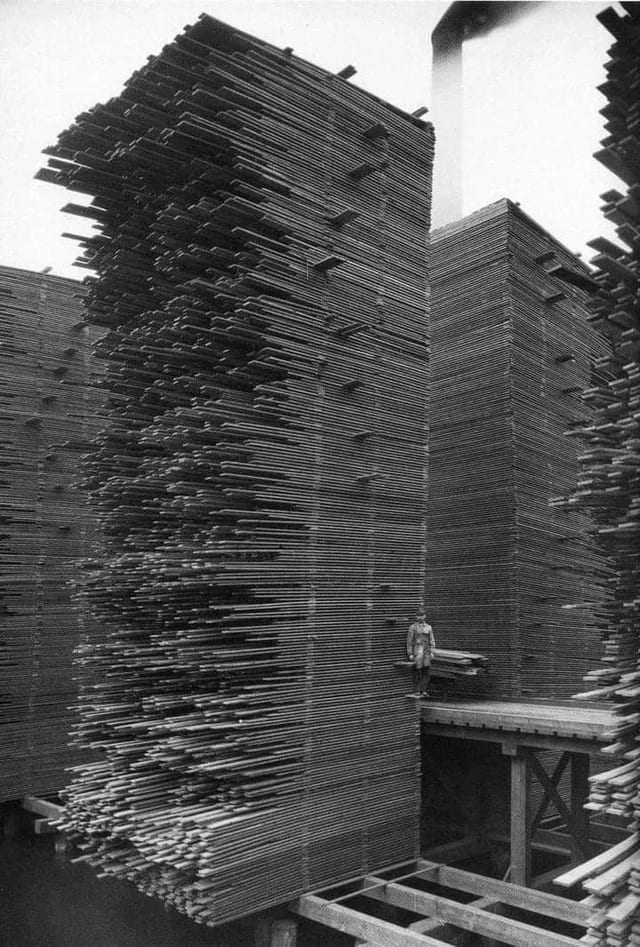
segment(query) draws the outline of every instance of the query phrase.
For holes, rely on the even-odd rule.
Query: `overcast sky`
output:
[[[54,273],[81,278],[85,273],[72,266],[76,244],[59,236],[67,228],[79,233],[82,222],[58,212],[68,198],[61,189],[32,179],[45,158],[39,154],[82,111],[119,93],[127,77],[204,11],[280,47],[292,46],[296,54],[335,72],[351,62],[359,70],[352,82],[407,110],[430,104],[431,32],[448,4],[427,0],[143,0],[0,0],[0,193],[1,197],[0,264],[38,270],[50,265]],[[511,26],[465,44],[464,75],[465,96],[463,154],[465,214],[501,197],[510,197],[571,249],[589,255],[585,242],[601,233],[610,234],[599,213],[599,194],[617,183],[591,156],[602,136],[601,108],[605,101],[595,88],[604,78],[603,65],[611,38],[594,17],[607,3],[574,1],[541,3],[535,12]]]

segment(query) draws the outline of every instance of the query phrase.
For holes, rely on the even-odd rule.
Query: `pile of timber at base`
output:
[[[72,605],[69,583],[74,577],[77,558],[91,553],[84,496],[74,485],[79,456],[86,450],[98,402],[90,364],[91,331],[85,324],[82,285],[73,280],[0,266],[0,402],[1,406],[0,461],[3,470],[0,491],[0,607],[2,611],[0,642],[0,801],[36,793],[56,793],[66,782],[64,768],[79,757],[69,749],[70,707],[76,696],[71,655],[85,631],[81,616]]]
[[[582,677],[597,659],[601,626],[599,577],[608,570],[591,537],[586,514],[550,506],[550,499],[566,494],[575,484],[579,443],[565,432],[591,415],[580,401],[580,392],[591,384],[592,361],[605,351],[605,345],[588,321],[585,306],[589,281],[585,266],[511,202],[504,199],[434,233],[432,252],[432,365],[427,612],[439,645],[483,652],[490,660],[492,692],[504,697],[568,697],[580,687]],[[562,606],[596,600],[589,612]]]
[[[98,234],[85,242],[90,319],[109,330],[102,344],[110,418],[90,459],[87,480],[105,537],[103,556],[84,587],[91,612],[109,632],[107,644],[85,650],[79,671],[91,685],[80,704],[79,742],[103,753],[99,762],[79,769],[68,792],[66,826],[101,873],[130,880],[204,923],[215,924],[273,905],[307,891],[413,855],[419,842],[419,722],[393,661],[424,591],[428,422],[428,289],[426,278],[433,129],[333,75],[204,16],[130,78],[121,96],[80,116],[50,150],[50,168],[38,176],[93,195],[91,208],[66,208],[95,218]]]
[[[640,610],[640,308],[637,295],[640,284],[640,137],[638,133],[638,90],[640,83],[640,9],[636,3],[623,3],[624,16],[609,8],[598,17],[615,38],[606,66],[607,80],[600,88],[609,102],[602,110],[607,134],[596,157],[622,180],[622,191],[612,189],[603,195],[605,217],[615,225],[619,243],[601,238],[593,240],[596,289],[592,302],[592,321],[612,347],[597,368],[605,377],[584,394],[595,416],[580,432],[587,448],[582,452],[578,486],[570,502],[573,508],[587,511],[597,520],[599,539],[615,567],[610,583],[609,624],[601,666],[588,677],[597,686],[588,696],[614,700],[619,722],[607,751],[617,759],[613,768],[593,778],[589,809],[618,817],[635,832],[640,828],[640,674],[639,648]],[[587,943],[591,945],[640,944],[640,852],[637,840],[612,866],[595,864],[587,889],[598,896]]]

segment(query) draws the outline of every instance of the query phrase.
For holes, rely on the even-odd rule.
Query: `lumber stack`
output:
[[[436,648],[432,660],[432,673],[434,677],[450,679],[467,679],[473,677],[484,677],[489,668],[488,660],[485,655],[448,649],[440,649]]]
[[[67,747],[71,705],[76,693],[71,664],[72,651],[87,631],[80,616],[72,606],[69,582],[76,576],[76,558],[89,555],[91,538],[84,497],[75,484],[79,457],[86,449],[98,405],[89,353],[94,332],[85,326],[83,288],[77,281],[0,266],[0,406],[2,484],[0,490],[0,607],[2,611],[2,632],[0,636],[0,801],[14,799],[26,794],[58,792],[66,780],[64,768],[78,756]]]
[[[433,678],[445,680],[464,682],[468,683],[470,678],[476,678],[483,681],[489,669],[489,662],[485,655],[448,649],[441,649],[437,648],[433,651],[431,663],[431,671]],[[408,659],[395,661],[395,667],[407,669],[415,668],[414,662]]]
[[[483,652],[491,664],[491,693],[505,697],[564,698],[574,693],[599,652],[599,633],[604,619],[595,577],[606,573],[606,564],[596,551],[586,514],[550,505],[552,499],[567,493],[575,482],[580,444],[564,432],[585,422],[590,413],[580,400],[580,392],[591,384],[592,361],[604,351],[604,344],[587,319],[588,270],[577,259],[510,201],[503,200],[433,233],[432,309],[432,408],[430,458],[427,611],[439,646]],[[564,606],[595,601],[589,610]]]
[[[94,218],[97,234],[83,242],[91,322],[109,329],[102,344],[110,418],[91,455],[86,480],[105,536],[103,555],[88,575],[83,595],[108,637],[105,644],[85,649],[77,666],[85,684],[77,733],[80,744],[102,753],[98,762],[80,768],[67,794],[67,827],[100,873],[130,880],[205,924],[217,924],[416,853],[419,803],[419,720],[393,662],[424,594],[428,414],[428,328],[426,258],[433,142],[432,128],[348,84],[346,74],[333,75],[204,16],[130,78],[122,95],[81,115],[48,152],[52,160],[39,177],[91,195],[91,207],[68,204],[67,211]]]
[[[608,624],[601,664],[588,676],[593,686],[591,696],[614,700],[619,724],[612,729],[609,751],[615,766],[594,778],[588,807],[595,812],[616,816],[635,831],[626,850],[612,850],[605,864],[589,863],[583,873],[594,911],[586,943],[594,946],[637,944],[640,940],[640,856],[636,831],[640,823],[640,755],[637,744],[640,727],[640,664],[638,658],[640,606],[640,325],[638,295],[640,252],[640,139],[638,135],[638,103],[640,44],[640,11],[635,3],[623,3],[623,15],[609,8],[598,17],[615,38],[606,65],[607,80],[600,88],[608,102],[602,110],[607,134],[596,157],[621,180],[621,190],[613,189],[602,195],[604,217],[615,225],[618,241],[599,238],[593,241],[596,287],[591,306],[593,323],[607,340],[611,349],[596,365],[597,374],[584,396],[595,417],[579,432],[584,441],[577,488],[570,501],[571,507],[589,512],[597,522],[600,541],[615,569],[609,581]]]

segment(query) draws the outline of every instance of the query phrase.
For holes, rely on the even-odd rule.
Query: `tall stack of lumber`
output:
[[[100,873],[131,880],[203,923],[215,924],[270,906],[309,890],[415,854],[418,841],[419,725],[404,675],[394,667],[424,589],[428,423],[428,294],[426,261],[433,140],[431,127],[348,84],[349,69],[335,76],[203,15],[129,80],[122,95],[81,115],[50,150],[49,168],[40,177],[93,196],[89,209],[70,204],[67,210],[95,219],[97,234],[84,242],[90,321],[109,330],[103,342],[110,421],[91,455],[87,480],[105,538],[104,553],[83,590],[92,613],[109,632],[106,645],[86,648],[78,669],[88,686],[80,705],[79,742],[101,753],[99,761],[79,769],[67,795],[67,826]]]
[[[85,633],[82,618],[73,605],[69,583],[77,575],[76,559],[90,554],[91,539],[84,495],[76,485],[79,456],[86,451],[98,404],[90,358],[92,331],[84,324],[84,289],[77,281],[0,266],[0,534],[0,608],[2,612],[0,642],[0,802],[27,794],[57,792],[67,779],[64,770],[78,755],[68,747],[71,707],[76,695],[72,669],[72,652]]]
[[[580,433],[587,445],[582,454],[578,486],[571,500],[571,507],[588,511],[597,521],[600,540],[615,568],[610,580],[609,625],[601,665],[591,673],[592,695],[614,700],[619,723],[612,733],[608,752],[614,758],[613,767],[593,778],[589,810],[614,816],[634,830],[628,842],[564,878],[565,885],[583,880],[594,912],[585,942],[594,947],[640,943],[640,841],[637,834],[640,823],[640,664],[638,656],[640,617],[640,312],[638,298],[640,270],[640,149],[638,91],[640,84],[640,10],[635,3],[622,3],[623,15],[609,8],[598,17],[615,38],[606,65],[607,79],[600,89],[608,101],[602,110],[607,134],[596,157],[620,179],[620,190],[613,189],[602,195],[604,217],[616,226],[617,241],[600,238],[593,241],[596,290],[591,306],[593,323],[612,348],[598,367],[602,377],[584,395],[595,417]]]
[[[427,609],[439,646],[480,652],[490,658],[490,692],[501,697],[567,697],[574,693],[599,653],[599,633],[603,619],[594,580],[607,567],[597,552],[585,513],[552,506],[550,501],[569,491],[575,482],[580,444],[565,431],[584,423],[590,412],[581,402],[579,393],[590,385],[593,364],[606,348],[587,318],[588,272],[581,262],[510,201],[502,200],[434,233],[432,283],[432,405],[429,492],[428,592]],[[590,611],[562,606],[594,600],[599,602]]]

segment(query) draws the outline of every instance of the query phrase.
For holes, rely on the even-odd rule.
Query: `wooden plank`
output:
[[[491,897],[505,904],[558,919],[580,926],[586,926],[590,911],[579,903],[571,901],[557,895],[536,891],[513,884],[444,865],[436,866],[421,858],[418,863],[418,868],[429,867],[437,868],[434,878],[435,882],[459,890],[485,897]]]
[[[634,851],[630,856],[618,862],[607,870],[596,877],[585,880],[584,885],[585,889],[591,893],[598,894],[605,896],[609,895],[610,889],[618,887],[622,882],[640,862],[640,853]]]
[[[334,904],[316,896],[305,895],[288,905],[289,910],[301,916],[369,943],[383,947],[443,947],[442,941],[427,936],[370,916],[342,905]]]
[[[590,759],[580,754],[571,754],[571,780],[570,785],[572,822],[571,826],[573,835],[571,843],[573,860],[588,857],[591,853],[589,839],[589,812],[584,808],[589,796],[589,783]]]
[[[423,720],[428,723],[449,723],[458,726],[471,726],[488,727],[508,732],[518,732],[526,734],[555,735],[602,741],[607,740],[607,727],[611,727],[612,720],[597,723],[577,720],[546,720],[524,715],[510,715],[486,712],[482,713],[466,711],[457,711],[452,713],[434,712],[429,704],[425,704],[422,711]]]
[[[513,883],[525,886],[529,884],[531,876],[530,820],[530,793],[529,789],[530,777],[529,754],[521,753],[511,758],[511,815],[510,842],[511,864],[511,879]]]
[[[611,847],[623,841],[629,837],[629,830],[620,826],[609,825],[595,822],[590,822],[589,829],[589,836],[593,841],[604,843]]]
[[[637,848],[640,841],[640,836],[637,832],[627,839],[605,852],[598,855],[574,869],[569,871],[555,879],[555,883],[566,888],[572,887],[586,879],[603,871],[615,864]]]
[[[409,924],[409,929],[422,933],[428,933],[432,934],[437,931],[444,933],[447,929],[452,927],[452,925],[444,924],[440,920],[433,918],[425,918]],[[500,907],[500,902],[489,897],[475,899],[472,903],[474,907],[485,910],[489,910]]]
[[[636,893],[630,893],[620,902],[614,905],[607,913],[607,919],[615,923],[621,923],[627,921],[637,910],[640,906],[640,895]]]
[[[584,740],[573,737],[564,737],[552,734],[531,734],[519,732],[508,733],[502,730],[483,727],[460,726],[456,724],[445,724],[426,721],[423,716],[422,723],[423,732],[434,736],[494,743],[513,746],[515,750],[519,745],[533,748],[575,752],[581,752],[587,755],[600,754],[602,747],[602,743],[595,739]]]
[[[553,831],[538,829],[530,835],[530,845],[533,850],[546,852],[556,854],[571,860],[571,855],[572,851],[570,841],[571,837],[568,833],[564,834]]]
[[[590,739],[603,739],[603,734],[615,724],[615,717],[611,712],[561,704],[516,703],[485,701],[444,703],[429,702],[423,709],[422,714],[424,722],[435,722],[452,723],[456,725],[488,727],[511,731],[518,730],[528,733],[554,733]]]
[[[60,805],[47,800],[38,798],[31,796],[27,796],[22,799],[22,806],[25,810],[44,817],[48,819],[61,819],[64,814],[64,807]]]
[[[531,883],[531,888],[544,888],[556,879],[561,874],[569,868],[575,867],[576,862],[569,865],[560,865],[533,877]],[[581,901],[580,906],[585,908],[584,913],[584,926],[587,926],[587,919],[590,913]],[[577,902],[567,901],[567,905],[573,905]]]
[[[517,701],[503,701],[488,699],[474,699],[472,700],[457,700],[449,702],[434,701],[430,706],[437,711],[449,710],[454,713],[480,713],[484,715],[497,714],[519,717],[530,721],[547,719],[556,722],[584,723],[601,725],[611,721],[615,716],[611,710],[596,706],[594,703],[581,703],[575,700],[561,701],[537,700]]]
[[[33,827],[35,835],[42,835],[53,834],[58,831],[57,827],[53,825],[47,818],[36,818]]]
[[[367,897],[382,901],[415,913],[429,915],[463,929],[491,937],[495,937],[500,941],[518,947],[576,947],[578,940],[518,921],[496,915],[484,910],[436,895],[389,882],[381,888],[372,888]],[[372,884],[377,880],[372,876],[365,878],[366,884]]]

